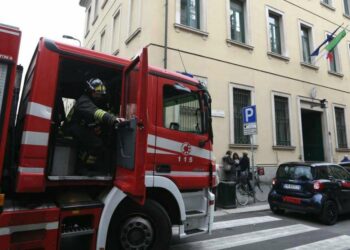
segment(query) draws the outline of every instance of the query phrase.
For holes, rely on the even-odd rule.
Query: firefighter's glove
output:
[[[121,123],[127,121],[123,118],[118,118],[118,117],[115,119],[116,123]]]
[[[128,125],[130,123],[123,118],[118,118],[118,116],[115,120],[114,125],[115,129],[118,129],[120,127],[124,127]]]

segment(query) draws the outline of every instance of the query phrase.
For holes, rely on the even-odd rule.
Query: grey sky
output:
[[[63,33],[64,34],[70,35],[79,39],[83,40],[85,13],[85,9],[79,5],[79,0],[0,0],[0,23],[18,27],[22,32],[22,36],[19,60],[18,62],[24,66],[24,70],[26,70],[40,37],[44,37],[75,45],[78,45],[78,42],[62,38]]]

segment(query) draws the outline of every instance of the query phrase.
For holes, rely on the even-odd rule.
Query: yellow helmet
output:
[[[105,85],[102,80],[101,80],[98,78],[92,78],[87,81],[86,80],[87,87],[87,91],[93,93],[97,93],[103,95],[107,94],[106,93],[106,89]]]

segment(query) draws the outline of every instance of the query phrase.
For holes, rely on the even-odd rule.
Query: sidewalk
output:
[[[217,207],[217,210],[215,212],[215,217],[218,216],[224,216],[224,215],[240,213],[253,212],[269,210],[270,208],[268,202],[258,202],[254,203],[251,201],[245,206],[239,206],[238,204],[237,208],[228,209],[224,209],[219,207]]]

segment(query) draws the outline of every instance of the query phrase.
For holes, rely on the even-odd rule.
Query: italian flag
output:
[[[344,28],[338,35],[329,42],[325,48],[326,51],[328,51],[327,55],[327,59],[332,60],[333,60],[333,51],[334,49],[338,44],[346,35],[346,28]]]

